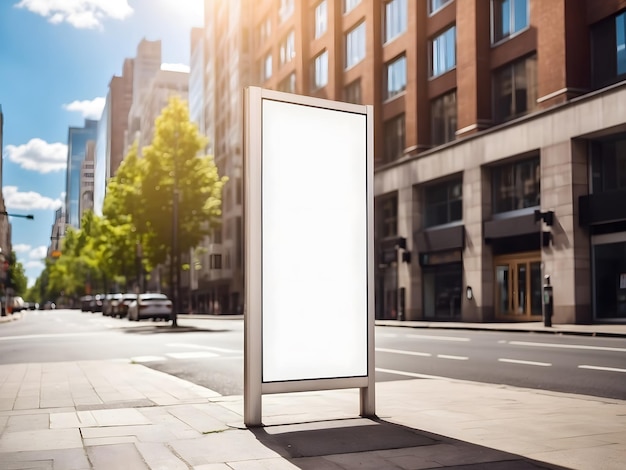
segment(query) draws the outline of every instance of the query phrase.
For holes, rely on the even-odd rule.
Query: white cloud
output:
[[[47,20],[54,24],[59,24],[65,22],[79,29],[87,29],[102,28],[103,21],[110,19],[123,20],[132,14],[133,10],[129,5],[127,0],[22,0],[14,6],[18,8],[24,8],[32,12],[49,19]]]
[[[63,108],[69,111],[75,112],[80,112],[84,118],[100,120],[105,104],[105,97],[98,97],[92,100],[74,101],[68,104],[64,104]]]
[[[182,72],[189,73],[190,71],[190,66],[185,64],[175,63],[165,63],[161,64],[161,70],[168,71]]]
[[[13,245],[13,250],[17,253],[24,253],[29,251],[30,249],[31,251],[31,246],[26,244],[16,244],[18,245]]]
[[[6,206],[9,211],[17,209],[20,210],[55,210],[63,206],[61,199],[54,199],[43,196],[40,194],[32,191],[26,192],[20,192],[16,186],[4,186],[3,191]]]
[[[19,146],[7,145],[5,150],[9,160],[19,165],[26,170],[33,170],[42,173],[46,173],[60,171],[66,169],[67,159],[67,145],[62,143],[48,143],[43,140],[38,138],[34,138],[27,143]]]
[[[29,252],[29,257],[32,261],[28,262],[32,263],[35,261],[39,261],[47,257],[47,253],[48,247],[44,246],[40,246],[33,249]]]

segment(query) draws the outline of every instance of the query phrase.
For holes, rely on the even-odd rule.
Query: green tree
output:
[[[21,262],[17,261],[16,253],[13,251],[11,254],[9,265],[10,281],[13,288],[14,295],[18,296],[22,296],[26,292],[27,284],[27,276],[26,278],[24,267]]]
[[[153,266],[170,260],[170,285],[175,306],[178,298],[180,264],[180,254],[196,246],[218,224],[221,213],[221,193],[227,177],[220,177],[212,156],[199,155],[208,142],[201,136],[195,123],[190,122],[187,104],[179,98],[173,96],[156,121],[154,137],[151,144],[143,149],[142,175],[140,196],[142,212],[138,212],[136,218],[137,228],[141,234],[146,235],[146,252]]]

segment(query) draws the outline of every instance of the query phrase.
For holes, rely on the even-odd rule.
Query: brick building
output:
[[[442,321],[530,321],[542,319],[542,285],[547,274],[554,289],[554,323],[625,322],[626,314],[626,0],[557,0],[262,0],[251,2],[241,0],[238,33],[241,55],[237,56],[239,71],[250,73],[237,81],[239,85],[251,84],[301,94],[374,105],[375,114],[376,310],[377,318]],[[238,159],[232,148],[219,143],[241,134],[231,127],[216,125],[216,161]],[[222,114],[240,116],[240,108],[217,106]],[[225,100],[218,80],[212,84],[213,95]],[[219,2],[206,1],[208,17]]]

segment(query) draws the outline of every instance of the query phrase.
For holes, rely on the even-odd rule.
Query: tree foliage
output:
[[[169,260],[171,269],[181,270],[179,254],[197,246],[218,222],[221,212],[221,193],[227,177],[220,177],[212,156],[200,155],[207,141],[190,121],[186,101],[173,97],[155,122],[155,134],[150,145],[142,149],[140,157],[137,144],[131,146],[116,173],[108,182],[103,207],[103,216],[99,217],[89,210],[83,217],[80,229],[68,228],[62,244],[62,254],[57,260],[47,260],[46,268],[31,291],[40,301],[56,299],[61,295],[76,298],[87,293],[105,292],[113,284],[119,284],[129,291],[132,282],[136,282],[138,273],[138,249],[142,251],[142,270],[146,271]]]

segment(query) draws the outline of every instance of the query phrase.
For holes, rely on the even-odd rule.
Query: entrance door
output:
[[[541,295],[542,285],[541,265],[540,252],[529,253],[501,256],[495,258],[495,295],[496,315],[502,319],[519,320],[540,320],[542,313],[542,299]]]

